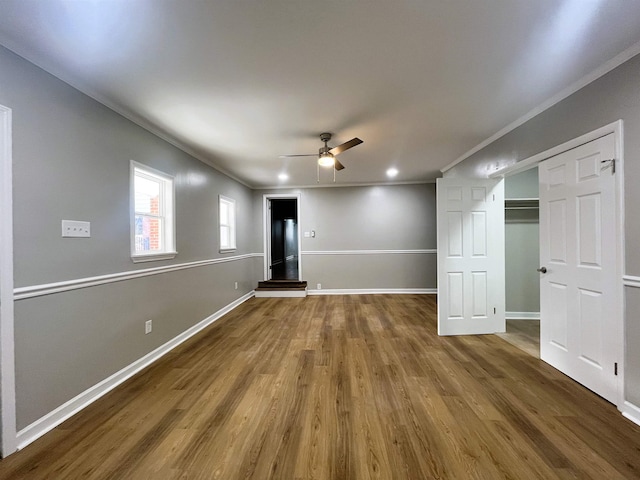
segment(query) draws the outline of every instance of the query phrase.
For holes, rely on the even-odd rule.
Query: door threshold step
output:
[[[301,298],[307,296],[307,281],[275,280],[268,280],[270,281],[259,282],[258,286],[255,290],[255,296],[259,298],[278,297],[297,297]]]

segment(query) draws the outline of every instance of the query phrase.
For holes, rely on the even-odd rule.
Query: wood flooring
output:
[[[540,358],[540,320],[506,320],[506,332],[497,335],[500,337],[515,346],[535,357]]]
[[[422,295],[364,295],[251,299],[171,353],[20,452],[0,461],[0,479],[277,479],[290,480],[313,479],[627,479],[640,478],[640,428],[624,418],[615,407],[537,359],[495,336],[437,337],[435,297]]]

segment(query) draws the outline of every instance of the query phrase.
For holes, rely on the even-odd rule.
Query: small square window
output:
[[[131,238],[131,258],[135,262],[170,259],[176,257],[175,244],[174,189],[173,178],[163,173],[135,162],[131,160],[131,197],[132,213]]]
[[[220,251],[230,251],[236,249],[236,209],[235,200],[219,195],[219,221],[220,243]]]

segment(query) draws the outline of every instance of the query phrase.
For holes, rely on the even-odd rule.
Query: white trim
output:
[[[376,289],[332,289],[308,290],[308,295],[349,295],[372,294],[416,294],[437,295],[437,288],[378,288]]]
[[[262,257],[263,253],[251,253],[229,257],[224,257],[186,263],[169,265],[165,266],[117,273],[58,282],[17,288],[13,290],[14,300],[19,300],[95,286],[160,274],[181,270],[229,262],[257,257]]]
[[[286,185],[264,186],[255,186],[251,189],[258,190],[277,190],[323,188],[361,187],[378,186],[393,186],[412,185],[435,184],[435,179],[429,179],[427,180],[393,182],[376,182],[354,183],[347,183],[343,184],[337,183],[326,184],[296,185]]]
[[[634,423],[640,426],[640,407],[639,407],[628,401],[624,401],[621,411],[622,415]]]
[[[258,298],[303,298],[307,296],[307,290],[294,290],[278,289],[273,290],[259,290],[255,291],[255,297]]]
[[[133,263],[142,263],[155,261],[166,260],[170,260],[176,257],[178,253],[174,251],[170,252],[156,253],[137,255],[131,255],[131,259]]]
[[[615,166],[616,170],[616,214],[617,264],[617,278],[622,278],[625,272],[626,256],[625,214],[624,145],[624,128],[623,120],[613,123],[616,158]],[[625,295],[623,283],[618,281],[616,285],[617,295],[617,309],[614,313],[615,317],[619,319],[618,327],[619,331],[617,332],[621,357],[618,362],[618,409],[625,404],[626,398],[625,384],[626,364],[626,326]]]
[[[320,251],[302,251],[300,255],[373,255],[396,254],[437,254],[437,249],[414,249],[412,250],[342,250]]]
[[[640,41],[616,56],[558,93],[552,97],[502,129],[465,153],[457,159],[441,169],[440,171],[444,173],[471,156],[541,113],[545,111],[619,66],[629,60],[640,52]]]
[[[543,161],[612,133],[621,136],[623,128],[623,120],[618,120],[607,125],[551,148],[490,174],[488,178],[501,178],[525,171],[535,167]],[[621,149],[616,148],[616,152],[621,152]],[[621,141],[621,137],[615,141]]]
[[[623,277],[623,282],[624,286],[632,287],[636,288],[640,288],[640,277],[637,276],[625,275]]]
[[[129,198],[130,222],[130,257],[134,263],[156,261],[172,259],[177,255],[176,246],[176,225],[175,178],[171,175],[133,160],[130,160],[130,194]],[[135,240],[135,218],[136,214],[135,207],[135,184],[136,170],[141,177],[145,177],[149,180],[157,180],[160,185],[160,205],[159,209],[162,213],[158,216],[162,224],[161,234],[163,251],[152,251],[145,253],[136,253]]]
[[[16,451],[17,446],[16,433],[15,376],[14,332],[14,311],[13,290],[14,286],[13,273],[13,208],[12,185],[12,110],[0,104],[0,310],[0,423],[0,453],[4,457]]]
[[[163,356],[179,345],[204,329],[227,313],[254,296],[255,292],[251,291],[216,312],[183,332],[164,344],[83,392],[18,432],[17,437],[18,449],[22,449],[101,397]]]
[[[507,320],[540,320],[540,312],[510,312],[508,311],[504,313]]]
[[[237,222],[236,205],[236,201],[232,198],[220,194],[218,197],[218,230],[219,252],[224,253],[232,252],[237,250],[236,235]],[[222,247],[222,230],[223,226],[229,228],[229,245]],[[224,204],[228,210],[229,224],[223,225],[221,221],[222,216],[221,211]]]
[[[263,227],[262,231],[263,237],[264,265],[264,269],[263,273],[265,281],[270,280],[269,269],[271,260],[270,249],[271,234],[270,227],[270,217],[268,205],[269,200],[276,199],[295,199],[297,203],[297,220],[298,226],[297,230],[298,242],[298,280],[301,281],[303,277],[303,268],[301,252],[301,227],[302,223],[301,206],[301,193],[276,194],[271,193],[267,194],[263,194]]]

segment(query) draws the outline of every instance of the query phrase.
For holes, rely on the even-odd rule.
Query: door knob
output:
[[[544,274],[547,273],[547,268],[543,266],[539,268],[538,267],[537,271]]]

